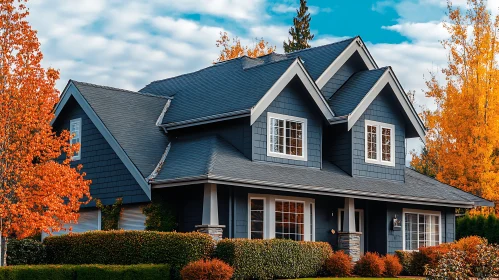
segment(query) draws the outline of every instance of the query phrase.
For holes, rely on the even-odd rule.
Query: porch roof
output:
[[[183,185],[204,182],[211,182],[223,184],[248,186],[260,188],[267,188],[291,191],[353,197],[368,199],[409,203],[450,206],[455,207],[492,206],[493,203],[440,182],[407,168],[405,182],[399,182],[372,178],[352,177],[328,161],[324,161],[322,169],[252,161],[246,157],[237,149],[219,136],[207,136],[192,138],[181,138],[173,140],[171,144],[171,149],[160,172],[153,182],[153,188]]]

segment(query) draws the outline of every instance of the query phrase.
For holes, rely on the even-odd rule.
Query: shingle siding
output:
[[[336,73],[332,77],[323,87],[321,90],[326,99],[329,99],[348,79],[355,73],[367,69],[364,63],[358,54],[356,53],[342,65]]]
[[[323,143],[323,149],[325,154],[324,158],[329,160],[341,169],[347,173],[351,175],[352,173],[352,148],[351,131],[348,131],[346,123],[344,124],[339,124],[326,128],[325,135],[325,140]]]
[[[400,181],[405,181],[405,126],[404,117],[399,110],[390,89],[386,88],[375,98],[352,128],[353,153],[353,162],[352,175],[355,176],[367,177]],[[365,120],[371,120],[395,125],[395,166],[386,166],[368,163],[365,162]]]
[[[442,213],[442,217],[445,218],[445,233],[442,237],[442,242],[453,242],[455,239],[455,209],[453,208],[447,208],[444,216],[444,213]]]
[[[315,104],[312,103],[311,99],[301,85],[297,85],[296,80],[295,83],[290,83],[275,99],[252,125],[252,159],[256,161],[264,161],[303,166],[321,168],[322,121]],[[298,117],[307,119],[307,146],[308,161],[293,160],[267,156],[267,113],[269,112]]]
[[[54,124],[56,131],[68,130],[71,119],[82,118],[81,155],[81,159],[71,164],[74,166],[80,164],[84,165],[82,171],[88,174],[84,177],[93,181],[90,187],[92,197],[100,199],[105,204],[113,204],[116,198],[122,197],[124,203],[130,203],[147,202],[149,200],[142,189],[116,154],[111,147],[79,105],[72,96]],[[89,204],[83,207],[88,207],[95,206],[95,199]]]

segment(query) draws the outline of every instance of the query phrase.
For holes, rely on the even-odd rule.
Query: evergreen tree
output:
[[[314,35],[310,33],[310,23],[311,19],[306,0],[300,0],[300,6],[297,10],[297,16],[293,18],[294,26],[290,28],[289,33],[291,39],[288,38],[288,42],[283,42],[283,47],[285,52],[287,53],[299,50],[306,49],[311,47],[309,41],[313,39]]]

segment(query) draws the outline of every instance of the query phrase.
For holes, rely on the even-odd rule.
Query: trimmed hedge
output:
[[[166,264],[158,265],[149,265],[131,265],[127,266],[113,265],[50,265],[24,266],[10,266],[0,268],[0,280],[66,280],[70,279],[75,280],[93,280],[97,279],[116,280],[134,280],[139,279],[143,280],[170,279],[170,266]]]
[[[467,214],[464,216],[456,219],[456,239],[460,239],[464,237],[471,236],[479,236],[487,239],[491,243],[499,244],[499,219],[493,214],[488,215],[487,217],[482,215],[471,216]]]
[[[167,263],[172,266],[173,272],[176,276],[181,268],[190,262],[210,257],[214,244],[212,239],[209,235],[195,232],[191,233],[136,231],[93,231],[80,234],[71,234],[59,236],[47,237],[44,241],[47,254],[47,263],[52,264],[117,264],[121,265],[138,264],[162,264]]]
[[[265,240],[229,239],[225,239],[217,243],[214,256],[231,265],[234,269],[233,279],[263,279],[313,277],[322,273],[324,268],[324,264],[328,257],[333,253],[330,245],[325,242],[299,242],[279,239]]]
[[[7,265],[30,265],[43,264],[45,261],[45,249],[42,243],[39,241],[31,239],[23,239],[19,240],[15,239],[9,239],[7,247]]]

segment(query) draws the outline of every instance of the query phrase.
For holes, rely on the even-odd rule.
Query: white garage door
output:
[[[93,230],[101,230],[101,219],[100,210],[96,209],[92,210],[84,210],[80,211],[80,215],[77,224],[68,224],[64,227],[68,229],[67,231],[52,232],[52,235],[60,235],[69,233],[69,226],[72,227],[72,233],[80,233]],[[42,239],[48,236],[48,234],[42,233]]]

